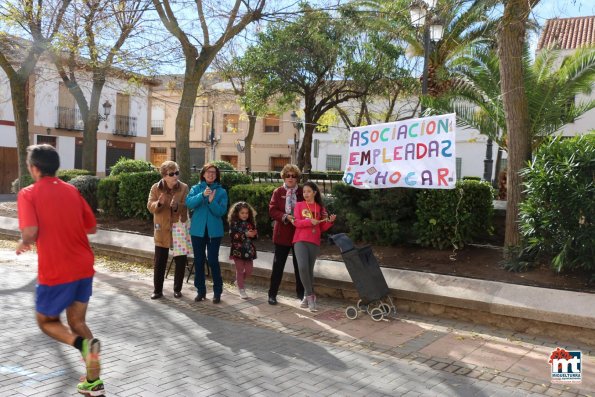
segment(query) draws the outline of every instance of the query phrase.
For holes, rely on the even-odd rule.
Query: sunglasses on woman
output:
[[[176,172],[171,172],[167,174],[167,175],[171,177],[175,176],[179,176],[180,172],[178,171],[174,171]]]
[[[297,175],[293,174],[287,174],[285,178],[288,179],[286,178],[291,178],[296,179],[297,177]]]

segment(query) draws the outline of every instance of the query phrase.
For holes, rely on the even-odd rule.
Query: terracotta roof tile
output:
[[[540,37],[537,48],[538,50],[555,45],[558,49],[574,49],[582,47],[591,47],[595,46],[595,16],[588,16],[586,17],[567,18],[551,19],[547,20],[545,27]]]

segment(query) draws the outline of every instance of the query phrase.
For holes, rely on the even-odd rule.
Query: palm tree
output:
[[[578,50],[562,59],[559,68],[554,68],[561,54],[553,49],[546,49],[540,52],[533,62],[526,47],[523,59],[524,67],[524,83],[529,105],[530,134],[533,148],[537,147],[544,138],[554,133],[566,124],[578,118],[595,107],[595,100],[591,100],[576,102],[575,97],[580,94],[590,94],[595,83],[595,50],[591,49]],[[502,148],[507,149],[507,133],[500,87],[500,72],[498,57],[495,51],[488,49],[478,49],[460,57],[453,62],[450,79],[454,82],[451,90],[437,99],[428,98],[426,102],[432,113],[457,112],[457,124],[477,129],[483,134],[494,140]]]

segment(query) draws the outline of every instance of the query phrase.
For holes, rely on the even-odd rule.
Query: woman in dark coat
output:
[[[297,262],[293,249],[293,244],[292,242],[295,228],[291,222],[294,218],[293,210],[297,201],[303,201],[302,188],[297,185],[301,175],[299,168],[295,165],[291,164],[287,164],[281,171],[281,176],[284,181],[283,185],[274,190],[269,205],[269,215],[274,220],[273,241],[275,248],[270,283],[270,287],[268,293],[268,303],[272,305],[278,304],[276,298],[283,275],[285,264],[290,251],[292,252],[297,298],[303,301],[304,295],[304,289],[299,274]]]

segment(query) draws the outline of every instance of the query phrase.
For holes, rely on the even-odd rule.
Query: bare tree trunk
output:
[[[256,121],[257,121],[255,112],[248,113],[249,118],[248,132],[245,138],[245,166],[247,170],[252,170],[251,161],[251,153],[252,143],[255,131]]]
[[[498,50],[500,65],[501,88],[508,135],[508,151],[507,202],[505,237],[505,256],[510,259],[520,247],[522,242],[518,223],[519,211],[519,206],[522,200],[523,181],[519,173],[531,156],[531,148],[529,130],[528,105],[524,85],[522,64],[523,48],[526,37],[526,25],[531,6],[526,0],[510,0],[505,3],[504,14],[502,18],[502,27],[499,33],[499,46]]]
[[[95,173],[97,172],[97,134],[99,123],[98,111],[101,94],[105,81],[105,74],[102,72],[100,76],[94,73],[94,77],[88,112],[88,117],[83,116],[84,128],[82,155],[82,168]],[[80,110],[82,104],[77,101]],[[85,106],[86,108],[86,101],[84,101]]]
[[[170,0],[152,0],[155,9],[166,29],[176,37],[181,45],[185,60],[185,77],[182,95],[176,120],[176,152],[180,169],[180,179],[188,181],[190,177],[189,144],[189,128],[200,80],[218,52],[226,43],[242,31],[248,24],[261,18],[265,0],[259,0],[241,16],[237,15],[241,5],[246,3],[239,0],[235,0],[233,7],[229,12],[229,19],[224,31],[218,39],[211,43],[211,41],[207,19],[203,10],[203,1],[195,0],[202,36],[202,41],[198,47],[194,45],[188,35],[181,28],[170,5]],[[193,32],[194,36],[198,32]]]
[[[311,160],[311,153],[312,141],[313,133],[315,126],[312,122],[308,114],[306,112],[305,119],[305,131],[301,146],[300,146],[298,154],[298,162],[297,166],[301,169],[303,173],[309,173],[312,167]]]
[[[176,149],[176,160],[179,166],[180,172],[180,180],[189,181],[191,175],[190,152],[189,154],[190,143],[189,130],[195,102],[199,86],[200,79],[204,72],[201,67],[200,71],[194,66],[187,66],[182,94],[175,125]],[[202,167],[202,164],[196,166]]]
[[[15,74],[15,78],[10,78],[10,86],[17,139],[18,160],[19,178],[22,183],[23,176],[28,175],[28,169],[26,161],[27,153],[27,148],[30,143],[28,125],[28,109],[26,103],[28,84],[27,86],[28,77],[24,77],[19,74]]]

